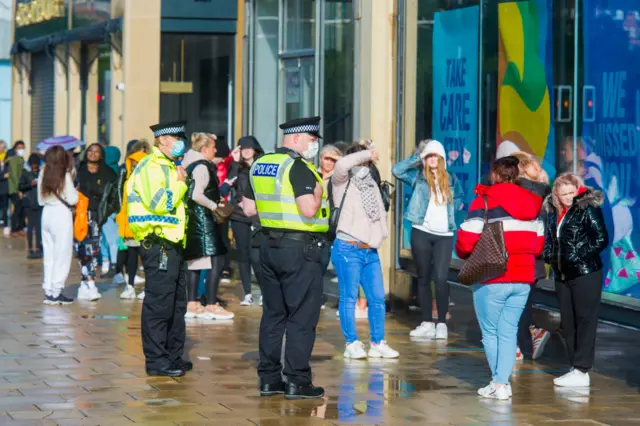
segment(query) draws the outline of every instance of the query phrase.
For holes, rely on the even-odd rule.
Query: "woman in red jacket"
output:
[[[487,214],[489,222],[501,221],[503,226],[505,246],[508,254],[507,269],[505,273],[488,281],[473,285],[474,306],[482,334],[482,339],[492,376],[491,383],[477,392],[480,396],[505,400],[511,398],[510,376],[515,362],[518,324],[529,295],[531,285],[535,282],[535,259],[541,255],[544,245],[544,230],[542,222],[538,218],[542,203],[542,198],[516,184],[519,175],[518,158],[510,156],[495,160],[490,175],[491,186],[478,185],[474,191],[479,196],[471,203],[468,215],[457,234],[456,251],[460,259],[466,259],[475,248],[484,227],[485,199],[487,203]]]

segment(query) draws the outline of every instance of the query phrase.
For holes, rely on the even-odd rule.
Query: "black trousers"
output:
[[[128,249],[126,250],[120,250],[118,251],[117,260],[115,271],[118,274],[122,274],[124,271],[125,265],[127,264],[128,260]]]
[[[562,330],[566,344],[570,365],[583,372],[589,371],[593,367],[595,352],[595,344],[600,302],[601,301],[603,272],[601,270],[596,272],[570,280],[564,281],[556,280],[556,292],[559,298],[560,306]]]
[[[530,326],[533,325],[533,310],[532,305],[533,299],[533,295],[535,291],[535,285],[532,287],[518,325],[518,333],[517,337],[518,345],[522,353],[528,356],[533,355],[533,343],[530,330]]]
[[[263,301],[263,313],[260,326],[259,343],[260,361],[258,367],[258,373],[262,384],[272,384],[281,382],[283,373],[291,383],[306,385],[312,382],[310,359],[316,336],[316,328],[319,318],[322,301],[322,261],[323,251],[328,249],[328,243],[318,247],[317,243],[281,239],[279,244],[265,236],[260,248],[263,277],[262,283]],[[283,338],[286,332],[287,342],[285,349],[285,361],[284,372],[281,361]]]
[[[445,323],[449,307],[449,301],[450,289],[447,278],[453,247],[453,237],[435,235],[413,228],[411,236],[411,249],[418,276],[418,288],[423,322],[432,322],[432,303],[433,297],[431,287],[432,279],[435,284],[436,302],[438,314],[438,322]]]
[[[26,224],[25,221],[25,215],[23,201],[17,193],[10,196],[12,207],[13,205],[13,211],[11,215],[11,232],[14,233],[20,231],[24,229]]]
[[[41,224],[42,208],[30,208],[26,209],[28,225],[27,230],[27,238],[28,248],[30,251],[33,250],[40,251],[42,248],[42,226]],[[34,244],[34,238],[35,240],[35,247]]]
[[[181,255],[175,248],[168,246],[164,249],[167,257],[166,270],[160,270],[160,264],[163,250],[159,243],[153,243],[149,249],[142,247],[141,254],[146,277],[145,294],[142,310],[142,338],[143,350],[146,360],[146,368],[156,370],[167,368],[182,357],[186,338],[185,317],[187,304],[186,293],[186,264],[183,260]]]
[[[224,255],[212,256],[211,259],[212,268],[207,275],[205,282],[207,299],[208,303],[212,304],[216,303],[220,279],[224,264]],[[188,270],[187,297],[189,302],[194,302],[198,300],[198,288],[200,280],[201,270]]]
[[[127,253],[126,266],[126,271],[128,275],[128,284],[132,286],[135,284],[135,279],[137,275],[138,261],[139,255],[140,257],[141,247],[130,247],[124,252]]]
[[[224,255],[224,260],[223,271],[227,272],[231,272],[231,252],[232,248],[229,236],[229,221],[219,225],[219,227],[222,236],[222,240],[228,252]]]
[[[4,226],[8,226],[9,222],[9,201],[10,199],[8,194],[4,194],[6,195],[0,195],[0,220],[3,222]]]
[[[251,276],[252,267],[257,278],[258,276],[257,271],[261,269],[259,257],[251,256],[252,244],[252,235],[251,224],[237,221],[231,221],[231,226],[236,244],[236,260],[243,289],[245,295],[251,294],[251,287],[252,283]]]

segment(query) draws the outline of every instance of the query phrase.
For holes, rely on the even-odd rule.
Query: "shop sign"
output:
[[[64,17],[66,12],[65,7],[64,0],[31,0],[29,1],[18,2],[16,10],[16,26],[21,27],[47,21],[52,19]]]

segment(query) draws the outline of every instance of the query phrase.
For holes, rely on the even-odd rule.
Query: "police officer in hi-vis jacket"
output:
[[[176,160],[185,154],[185,121],[151,126],[155,139],[152,153],[142,159],[127,182],[127,212],[129,226],[136,240],[141,242],[141,256],[145,272],[145,295],[142,311],[142,340],[147,374],[153,376],[182,376],[194,366],[182,358],[186,336],[185,315],[187,306],[186,285],[186,265],[181,254],[184,248],[186,219],[184,198],[187,191],[186,174],[183,168],[176,165]]]
[[[243,199],[243,209],[248,216],[258,214],[263,233],[260,249],[262,269],[263,316],[260,327],[259,344],[260,361],[258,368],[261,396],[284,394],[287,399],[318,398],[324,396],[324,388],[312,386],[310,359],[316,336],[315,331],[323,301],[323,276],[322,257],[329,246],[326,234],[329,228],[329,208],[321,177],[311,162],[318,153],[319,143],[320,117],[293,120],[279,126],[284,132],[283,146],[272,153],[264,155],[254,162],[250,172],[251,187]],[[281,352],[285,331],[287,336],[284,372],[281,362]],[[288,382],[282,381],[283,372]]]

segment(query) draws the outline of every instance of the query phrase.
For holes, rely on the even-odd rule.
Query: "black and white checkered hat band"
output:
[[[177,134],[186,132],[185,131],[185,127],[183,126],[177,126],[173,127],[169,127],[157,130],[154,134],[155,137],[160,137],[158,136]]]
[[[320,125],[303,125],[299,126],[293,127],[283,130],[284,135],[285,134],[308,133],[318,133],[320,129]]]

